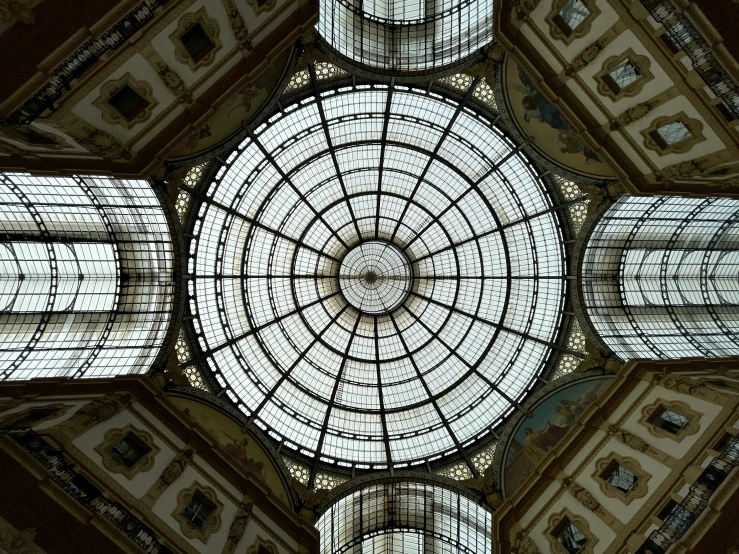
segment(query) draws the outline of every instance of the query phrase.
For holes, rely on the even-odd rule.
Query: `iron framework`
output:
[[[208,368],[213,384],[281,446],[312,461],[310,485],[321,462],[362,470],[408,467],[459,456],[478,475],[468,456],[519,405],[556,354],[569,351],[561,345],[562,312],[567,292],[566,259],[561,230],[563,205],[556,200],[518,144],[475,109],[469,99],[478,83],[474,80],[462,101],[411,87],[375,84],[321,89],[311,71],[312,90],[253,130],[202,188],[187,188],[194,199],[189,264],[194,357],[181,367],[198,364]],[[342,292],[340,266],[349,251],[377,240],[399,249],[409,260],[412,276],[408,297],[394,310],[370,314],[349,303]]]
[[[101,177],[67,178],[37,177],[19,173],[0,174],[0,306],[0,379],[23,380],[40,377],[100,377],[149,371],[162,346],[173,311],[174,293],[174,255],[168,224],[158,198],[146,181],[122,181]]]
[[[471,57],[492,42],[493,16],[493,0],[436,0],[411,2],[398,0],[320,0],[318,31],[325,41],[344,59],[353,61],[383,72],[424,72],[441,68]]]
[[[639,358],[721,357],[739,354],[739,296],[737,268],[739,264],[739,244],[737,237],[739,218],[739,201],[721,198],[635,197],[626,196],[618,200],[600,219],[587,244],[582,269],[582,288],[588,317],[607,346],[622,359]]]

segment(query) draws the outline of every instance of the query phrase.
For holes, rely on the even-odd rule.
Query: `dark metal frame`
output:
[[[739,86],[716,58],[713,53],[711,47],[689,18],[669,0],[641,0],[643,5],[657,22],[662,24],[676,45],[687,53],[696,71],[715,94],[723,100],[729,111],[733,114],[735,118],[739,118]]]
[[[681,355],[723,356],[685,326],[686,316],[707,316],[715,335],[726,337],[739,349],[739,331],[726,325],[717,308],[737,310],[736,305],[727,303],[717,304],[709,298],[711,279],[708,274],[710,257],[730,228],[739,222],[739,202],[732,212],[727,207],[725,219],[710,221],[714,224],[719,223],[710,235],[700,235],[700,239],[711,239],[706,247],[698,245],[695,238],[691,238],[691,246],[684,246],[686,236],[693,237],[697,231],[690,226],[704,220],[699,217],[717,202],[733,202],[725,199],[713,198],[695,199],[689,212],[674,216],[661,216],[670,233],[669,237],[661,238],[646,246],[639,243],[643,226],[654,222],[657,211],[675,201],[675,197],[657,196],[637,219],[618,210],[621,202],[628,202],[626,195],[614,204],[606,203],[590,233],[586,233],[580,247],[581,273],[579,277],[581,309],[585,311],[583,318],[599,337],[599,342],[609,351],[616,351],[616,339],[623,340],[622,347],[629,349],[638,345],[647,347],[654,358],[663,359],[679,357],[656,344],[649,333],[644,332],[643,325],[652,314],[644,310],[663,310],[673,328],[665,328],[662,334],[668,334],[677,342],[681,339],[690,352]],[[661,248],[665,250],[660,266],[661,305],[652,305],[645,300],[642,305],[635,306],[627,301],[622,285],[625,271],[626,255],[631,249]],[[682,250],[703,252],[700,274],[700,292],[704,304],[674,304],[665,285],[669,279],[675,279],[679,288],[680,275],[668,275],[670,253]],[[607,234],[609,222],[627,217],[632,226],[626,238],[617,240]],[[626,316],[630,329],[593,320],[595,310],[602,314]],[[608,281],[613,284],[606,290]],[[630,279],[640,279],[631,274]]]
[[[204,177],[199,187],[181,187],[197,200],[190,211],[188,220],[183,226],[188,230],[192,229],[193,233],[187,233],[186,236],[192,235],[194,242],[190,247],[190,258],[197,256],[197,244],[199,232],[199,222],[203,204],[217,206],[230,216],[238,218],[258,227],[258,214],[253,214],[253,217],[247,217],[230,207],[215,201],[207,191],[211,181],[216,180],[224,167],[219,158],[218,163],[214,163],[208,175]],[[180,367],[195,365],[207,366],[207,359],[217,351],[232,346],[245,335],[232,336],[214,349],[204,350],[200,347],[199,340],[200,332],[188,323],[186,327],[187,333],[194,348],[194,357]],[[492,436],[489,429],[479,437],[473,446],[463,446],[458,442],[453,450],[442,457],[440,461],[433,463],[437,468],[458,459],[464,460],[474,477],[480,475],[470,460],[469,453],[483,444],[495,438],[494,429]],[[513,333],[525,338],[529,338],[545,345],[558,353],[567,353],[582,358],[582,353],[570,351],[563,345],[570,320],[574,314],[566,311],[562,321],[563,325],[555,341],[545,341],[531,337],[526,331],[512,331]],[[569,247],[568,243],[571,236],[564,209],[572,203],[581,201],[582,197],[570,202],[554,201],[554,206],[544,212],[524,217],[527,221],[546,213],[553,212],[559,221],[563,234],[563,252],[566,252]],[[309,486],[313,484],[316,474],[320,468],[327,468],[332,471],[346,474],[349,470],[335,464],[320,461],[318,456],[312,456],[290,449],[291,456],[304,462],[311,468],[311,473]],[[316,101],[320,104],[320,91],[336,86],[331,83],[319,83],[316,78],[315,71],[310,67],[311,85],[309,89],[297,94],[295,99],[301,99],[305,102]],[[459,97],[459,104],[457,108],[457,115],[464,109],[483,114],[490,118],[485,109],[481,109],[480,105],[471,101],[471,94],[478,82],[476,79],[473,85],[464,96],[459,96],[450,91],[444,90],[444,96]],[[225,394],[237,404],[239,403],[238,397],[229,391],[229,386],[217,372],[207,376],[210,385],[219,392],[219,396]],[[389,87],[389,95],[384,117],[380,157],[384,159],[385,146],[393,143],[387,139],[387,133],[390,103],[393,92],[396,88],[395,81],[391,79]],[[270,165],[276,166],[283,179],[284,183],[294,189],[295,187],[290,180],[290,175],[300,168],[302,164],[292,169],[289,174],[285,174],[277,165],[276,160],[268,153],[264,147],[260,146],[265,158]],[[443,138],[449,134],[456,118],[456,115],[442,131],[443,135],[430,159],[428,166],[435,161],[443,163],[448,163],[438,156],[438,151]],[[478,183],[509,157],[522,151],[527,145],[520,142],[507,157],[496,164],[491,164],[493,168],[477,182],[469,182],[470,188],[476,188]],[[557,357],[552,355],[545,365],[544,373],[538,376],[538,382],[547,383],[544,377],[553,367]],[[193,290],[197,290],[197,281],[201,278],[211,278],[220,279],[219,275],[193,275]],[[319,449],[326,434],[328,418],[327,416],[320,427]],[[384,420],[385,409],[380,411],[383,415],[384,440],[386,447],[386,452],[390,452],[389,445],[389,438]],[[335,167],[339,167],[336,156],[337,148],[329,142],[330,154]],[[249,410],[253,414],[249,420],[254,422],[256,415],[269,398],[269,394],[267,394],[261,405],[254,410]],[[537,171],[540,175],[540,180],[548,186],[553,187],[547,172],[542,173]],[[289,240],[299,246],[314,250],[302,240],[290,238]],[[501,329],[511,331],[501,324],[485,321],[488,324],[493,324],[496,328],[496,335]],[[323,113],[319,125],[326,134],[327,122]],[[197,320],[198,316],[196,307],[191,302],[190,309],[192,313],[191,317]],[[252,130],[247,128],[247,135],[259,144],[258,139]],[[565,260],[561,279],[566,280],[567,259],[565,254]],[[272,390],[278,386],[289,374],[289,367]],[[512,403],[513,409],[521,409],[520,404],[514,399],[509,399]],[[271,113],[266,113],[259,117],[260,121],[267,121]],[[569,303],[567,292],[562,304],[564,310]],[[473,373],[478,373],[474,367],[470,367],[465,377]],[[222,309],[220,315],[222,324],[227,328],[227,322],[223,317]],[[223,239],[220,239],[219,256],[223,253]],[[423,180],[423,175],[417,176],[417,188]],[[279,230],[271,230],[277,235],[287,239]],[[443,425],[449,429],[449,422],[442,417]],[[502,224],[498,221],[500,229],[506,228],[509,224]],[[333,388],[332,398],[336,397],[336,387]],[[255,332],[260,331],[258,326],[249,332]],[[392,459],[388,458],[389,466],[393,467]],[[355,86],[358,84],[355,76],[352,80]],[[434,404],[438,398],[432,396],[431,400]],[[431,90],[433,83],[429,83],[427,90]],[[319,214],[314,214],[314,220],[319,219]],[[320,339],[320,334],[314,338],[314,342]],[[279,449],[284,446],[283,442],[279,442]],[[440,414],[441,412],[436,405],[435,411]],[[346,353],[338,353],[343,356],[346,361]],[[382,167],[379,167],[380,179],[382,172]],[[279,111],[282,111],[282,106],[278,103]],[[516,279],[512,275],[507,280]],[[284,314],[280,319],[292,314]],[[237,359],[241,356],[236,350]],[[352,467],[352,476],[356,469]],[[346,148],[345,143],[339,148]],[[410,203],[406,203],[406,210],[410,204]],[[220,234],[223,238],[223,228]],[[454,241],[450,239],[450,243],[454,244]],[[409,405],[402,408],[408,409]],[[494,113],[492,119],[496,119]],[[403,145],[406,149],[409,145]],[[557,194],[551,194],[556,198]],[[248,243],[248,237],[244,242]],[[428,156],[429,152],[424,151]],[[441,216],[437,215],[436,220]],[[266,350],[265,355],[269,356]],[[358,223],[355,218],[354,223]],[[306,163],[311,160],[302,162]],[[316,253],[320,253],[319,249]],[[297,365],[297,361],[293,366]]]

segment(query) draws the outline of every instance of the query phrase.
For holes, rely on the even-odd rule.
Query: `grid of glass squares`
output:
[[[654,425],[673,434],[677,434],[688,421],[688,417],[663,407],[661,407],[655,414],[650,422]]]
[[[637,68],[632,64],[630,60],[625,59],[609,72],[606,80],[612,90],[617,93],[638,80],[641,76],[641,75]]]
[[[724,198],[693,198],[674,196],[624,197],[614,203],[599,221],[590,237],[582,266],[583,292],[589,318],[603,341],[622,359],[641,358],[721,357],[739,355],[739,290],[736,285],[739,260],[739,200]]]
[[[577,554],[587,542],[587,538],[573,523],[568,520],[567,519],[556,534],[557,540],[569,554]]]
[[[454,455],[486,438],[530,391],[557,347],[566,288],[565,260],[555,200],[517,146],[489,120],[445,97],[414,88],[359,85],[355,88],[330,89],[277,113],[234,151],[208,188],[192,232],[191,306],[202,359],[227,396],[287,451],[291,449],[324,461],[370,469],[421,464],[431,458]],[[340,270],[352,251],[374,244],[393,270],[392,290],[382,297],[391,304],[373,309],[352,298]]]
[[[407,554],[411,553],[468,554],[492,554],[491,514],[474,501],[453,491],[435,485],[409,482],[399,482],[366,486],[345,495],[330,506],[318,519],[316,526],[320,534],[320,554],[361,553]]]
[[[442,67],[468,57],[492,42],[493,19],[493,0],[321,0],[319,10],[318,33],[343,57],[374,68],[395,71],[421,71]]]

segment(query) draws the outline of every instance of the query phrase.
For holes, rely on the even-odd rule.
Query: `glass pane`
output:
[[[653,421],[653,424],[675,435],[687,422],[689,418],[665,408],[662,408],[655,417]]]
[[[112,447],[112,453],[116,459],[129,468],[134,466],[150,449],[136,437],[130,433]]]
[[[637,477],[625,468],[618,464],[615,464],[608,474],[606,475],[605,480],[612,485],[618,490],[623,493],[627,493],[634,486],[637,481]]]
[[[581,0],[568,0],[565,5],[559,13],[563,23],[570,32],[576,30],[580,25],[590,14],[590,12],[587,7],[583,4]]]
[[[199,494],[195,494],[190,501],[184,510],[183,515],[194,524],[197,528],[202,529],[212,512],[214,508],[212,504]]]
[[[562,544],[569,554],[577,554],[582,547],[587,543],[587,539],[574,524],[568,521],[562,528],[555,538]]]
[[[615,86],[616,93],[638,80],[641,76],[637,68],[627,59],[618,64],[608,75]]]
[[[673,145],[688,139],[692,137],[692,134],[688,128],[680,121],[674,121],[663,126],[657,129],[656,133],[661,138],[665,145]]]

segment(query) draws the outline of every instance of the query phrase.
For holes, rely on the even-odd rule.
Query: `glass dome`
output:
[[[396,86],[360,85],[324,91],[288,106],[255,130],[230,156],[201,194],[191,245],[191,305],[201,360],[231,400],[282,446],[325,462],[370,469],[402,467],[461,454],[487,436],[531,389],[556,349],[566,289],[565,260],[556,205],[528,158],[493,122],[463,103],[425,90]]]
[[[493,0],[321,0],[317,28],[320,34],[338,54],[348,59],[379,70],[398,72],[417,72],[436,69],[452,64],[468,57],[491,43],[493,26]]]

